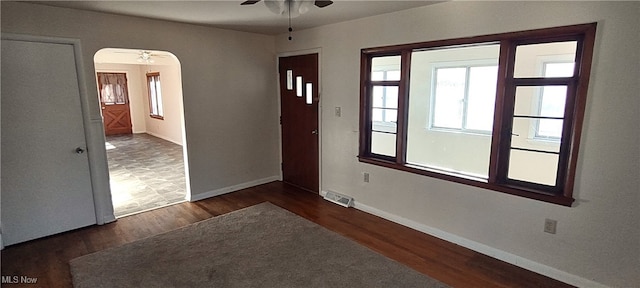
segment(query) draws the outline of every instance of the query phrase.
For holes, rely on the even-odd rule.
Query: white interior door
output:
[[[53,43],[2,39],[1,52],[1,177],[1,208],[2,240],[6,246],[94,224],[96,220],[84,130],[74,44]]]

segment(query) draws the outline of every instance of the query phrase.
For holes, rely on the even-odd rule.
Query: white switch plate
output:
[[[341,117],[341,107],[335,107],[335,116],[337,117]]]

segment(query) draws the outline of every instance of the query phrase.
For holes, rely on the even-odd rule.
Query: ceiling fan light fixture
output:
[[[264,2],[268,9],[275,14],[283,16],[288,16],[294,18],[299,16],[309,11],[313,6],[315,1],[307,0],[265,0]]]
[[[151,52],[147,51],[141,51],[137,61],[141,63],[154,63],[154,60],[150,58],[152,57]]]

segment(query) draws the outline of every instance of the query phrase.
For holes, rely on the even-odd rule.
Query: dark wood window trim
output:
[[[576,25],[445,40],[361,49],[360,132],[359,161],[366,163],[404,171],[524,197],[566,206],[571,206],[573,202],[573,189],[587,93],[596,28],[596,23]],[[488,175],[487,179],[446,172],[406,163],[407,130],[411,55],[412,51],[455,46],[463,47],[487,43],[500,43],[500,50],[496,99]],[[562,138],[559,155],[557,180],[555,186],[547,186],[508,178],[507,174],[511,137],[511,128],[514,115],[515,89],[519,86],[541,86],[551,84],[566,85],[569,90],[565,106]],[[372,58],[385,56],[401,56],[401,79],[392,84],[399,86],[396,144],[395,157],[371,153],[372,122],[371,117],[371,91],[373,86],[385,84],[369,80]],[[514,78],[513,74],[516,48],[521,45],[555,42],[577,41],[574,77],[559,78]]]
[[[152,99],[153,95],[151,93],[151,78],[155,78],[159,80],[160,73],[158,72],[151,72],[146,74],[147,82],[148,97],[149,105],[149,116],[152,118],[160,120],[164,120],[163,113],[155,114],[153,112],[155,107],[153,107],[153,103]],[[157,100],[162,101],[162,96],[160,95],[161,96],[156,98]]]

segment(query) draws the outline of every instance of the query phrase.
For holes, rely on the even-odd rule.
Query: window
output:
[[[472,132],[489,133],[492,128],[495,93],[495,86],[497,75],[497,65],[467,65],[456,67],[437,67],[433,73],[433,90],[431,98],[432,103],[431,120],[431,128],[438,128]]]
[[[146,73],[147,80],[148,92],[149,97],[150,117],[162,120],[163,118],[163,108],[161,88],[160,81],[160,74],[156,72],[154,73]]]
[[[127,81],[125,73],[110,73],[98,72],[97,74],[100,91],[100,100],[103,105],[119,105],[128,103],[127,86]]]
[[[568,206],[573,203],[572,192],[588,83],[596,24],[588,24],[411,44],[363,49],[361,56],[361,74],[360,161],[368,163]]]
[[[378,57],[372,60],[371,80],[373,84],[372,87],[372,103],[371,107],[372,127],[372,153],[385,156],[394,157],[396,152],[396,138],[398,107],[398,100],[400,73],[400,56],[387,56],[385,57]]]

